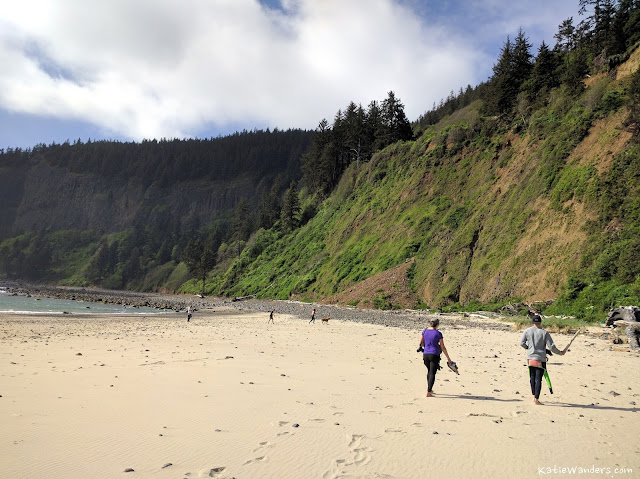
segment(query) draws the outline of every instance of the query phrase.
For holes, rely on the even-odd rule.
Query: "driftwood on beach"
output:
[[[234,302],[242,301],[250,299],[253,299],[257,296],[254,294],[252,295],[245,296],[239,297],[235,297],[231,300]]]
[[[640,337],[640,308],[636,306],[628,306],[616,308],[611,310],[605,322],[605,326],[614,327],[625,327],[625,334],[628,340],[629,346],[632,351],[640,351],[640,345],[639,341]]]

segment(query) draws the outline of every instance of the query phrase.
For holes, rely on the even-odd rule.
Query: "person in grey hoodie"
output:
[[[533,325],[523,332],[520,343],[523,348],[527,349],[527,360],[529,367],[531,389],[533,397],[533,402],[537,405],[541,404],[539,400],[543,376],[546,369],[547,356],[546,354],[547,348],[554,353],[564,356],[564,351],[560,351],[555,345],[549,333],[541,327],[542,318],[537,314],[532,314],[532,321]]]

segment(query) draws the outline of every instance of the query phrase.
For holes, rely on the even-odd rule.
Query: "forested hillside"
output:
[[[452,94],[412,123],[406,118],[401,100],[392,92],[365,107],[351,102],[330,121],[321,120],[316,131],[247,132],[220,139],[131,143],[95,142],[40,146],[28,151],[12,150],[0,153],[0,198],[5,206],[0,213],[0,275],[7,278],[143,290],[176,290],[214,294],[337,301],[368,307],[489,307],[512,301],[543,301],[551,311],[598,319],[611,304],[640,303],[640,71],[640,3],[634,0],[612,1],[580,0],[579,24],[571,18],[560,24],[553,47],[544,42],[534,53],[524,31],[506,39],[490,79]],[[376,284],[373,292],[361,286]]]
[[[243,239],[260,226],[270,227],[267,199],[280,197],[291,182],[301,178],[300,157],[308,148],[312,133],[300,130],[280,131],[245,132],[209,140],[168,140],[125,143],[106,141],[40,145],[28,150],[11,150],[0,153],[0,196],[3,206],[0,213],[0,270],[6,278],[98,285],[115,288],[152,289],[163,285],[179,263],[188,242],[205,234],[213,242],[233,236]],[[188,278],[183,264],[172,283],[175,289]],[[240,227],[232,220],[236,209],[241,214],[249,210],[258,214],[246,214]]]

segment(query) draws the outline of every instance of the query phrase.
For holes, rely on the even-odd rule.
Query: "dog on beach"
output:
[[[331,317],[326,317],[328,318],[323,318],[320,320],[324,323],[328,324],[328,322],[330,318]]]

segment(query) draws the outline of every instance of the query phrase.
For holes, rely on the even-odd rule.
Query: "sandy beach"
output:
[[[613,351],[606,340],[579,335],[565,357],[553,356],[548,366],[555,394],[543,386],[542,406],[532,405],[524,350],[519,346],[520,332],[488,330],[443,322],[440,328],[451,356],[460,368],[460,376],[444,367],[437,375],[434,398],[426,398],[426,370],[416,349],[423,324],[412,330],[338,320],[309,324],[308,319],[276,313],[275,324],[267,324],[268,312],[243,312],[229,307],[197,312],[188,324],[184,314],[114,316],[94,315],[0,315],[0,476],[15,478],[201,478],[439,478],[640,477],[640,357],[634,353]],[[555,343],[562,349],[571,336],[554,334]]]

